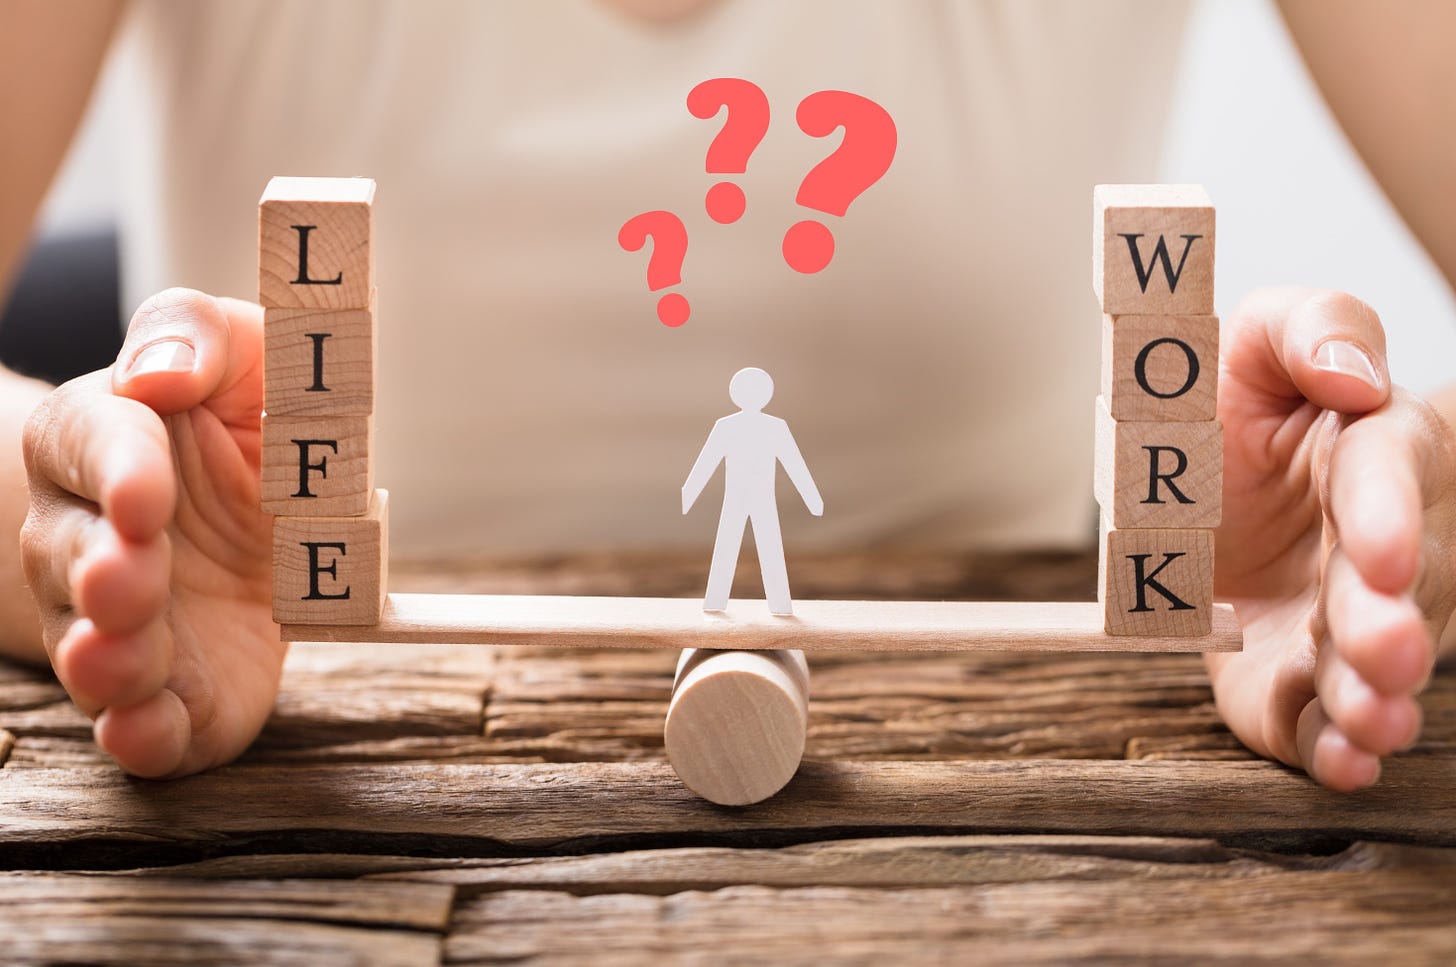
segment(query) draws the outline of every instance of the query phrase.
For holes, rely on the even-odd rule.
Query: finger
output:
[[[70,606],[69,565],[76,555],[87,529],[101,519],[96,505],[58,492],[40,499],[33,498],[20,535],[20,548],[26,581],[41,610],[43,619],[48,621],[50,612]]]
[[[135,312],[111,379],[113,393],[142,403],[164,417],[207,403],[221,406],[225,420],[255,418],[261,405],[262,309],[252,304],[230,299],[219,299],[194,290],[173,288],[151,297]]]
[[[1224,722],[1240,724],[1239,738],[1259,755],[1297,766],[1302,764],[1293,730],[1285,725],[1296,721],[1303,708],[1317,696],[1313,684],[1316,650],[1304,611],[1285,615],[1264,615],[1245,625],[1246,649],[1233,653],[1211,653],[1206,656],[1218,710]]]
[[[125,771],[144,778],[162,778],[176,771],[181,765],[190,745],[191,726],[188,712],[182,701],[171,689],[163,688],[137,705],[107,707],[96,720],[93,731],[97,744],[112,756]]]
[[[1384,593],[1368,586],[1343,550],[1338,548],[1332,554],[1326,568],[1324,595],[1326,618],[1330,639],[1342,658],[1364,681],[1381,694],[1396,697],[1412,694],[1426,680],[1434,659],[1434,646],[1429,628],[1420,609],[1409,595]]]
[[[1362,579],[1374,589],[1394,595],[1411,589],[1418,573],[1422,548],[1424,499],[1421,481],[1425,474],[1425,449],[1414,446],[1409,425],[1395,406],[1388,406],[1354,422],[1340,432],[1331,452],[1328,474],[1329,511],[1339,543]]]
[[[1365,413],[1384,404],[1390,392],[1385,336],[1378,316],[1368,305],[1345,293],[1294,288],[1263,289],[1246,299],[1227,322],[1222,357],[1225,378],[1279,400],[1305,398],[1318,406],[1348,414]]]
[[[39,406],[27,423],[23,441],[32,498],[71,494],[97,504],[125,538],[142,542],[158,534],[172,518],[176,494],[171,448],[166,430],[159,417],[143,404],[113,396],[105,386],[107,374],[101,371],[72,381],[57,389]]]
[[[52,662],[57,677],[78,708],[94,716],[107,707],[128,707],[145,701],[163,688],[171,671],[172,657],[172,637],[161,620],[156,620],[134,632],[118,635],[102,633],[88,618],[75,621],[53,651]]]
[[[90,619],[101,632],[115,635],[136,631],[161,615],[169,598],[171,573],[171,544],[166,534],[162,533],[145,542],[126,541],[107,520],[98,520],[83,528],[72,543],[73,555],[68,564],[64,584],[68,587],[72,604],[80,614]]]
[[[1380,776],[1380,761],[1377,756],[1351,743],[1340,729],[1325,714],[1320,701],[1316,699],[1308,703],[1299,718],[1296,730],[1300,759],[1308,773],[1319,783],[1338,791],[1354,791],[1374,784]]]
[[[1316,674],[1316,682],[1321,704],[1327,716],[1353,744],[1376,755],[1386,755],[1409,747],[1418,737],[1422,719],[1420,707],[1412,695],[1388,696],[1377,691],[1343,659],[1337,647],[1326,646],[1320,650]]]

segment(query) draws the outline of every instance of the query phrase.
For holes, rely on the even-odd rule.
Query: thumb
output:
[[[1292,288],[1261,289],[1244,301],[1231,319],[1224,339],[1223,366],[1225,379],[1282,401],[1303,397],[1321,408],[1352,415],[1365,413],[1384,405],[1391,393],[1384,329],[1376,313],[1361,300],[1342,292]]]
[[[164,417],[210,402],[255,415],[261,405],[261,308],[242,301],[216,298],[195,290],[172,288],[151,297],[134,314],[112,375],[113,393],[143,403]]]

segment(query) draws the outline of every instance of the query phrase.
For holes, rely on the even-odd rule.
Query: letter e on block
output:
[[[1144,637],[1196,637],[1211,634],[1214,573],[1214,531],[1205,529],[1136,529],[1122,530],[1109,528],[1104,514],[1098,595],[1103,607],[1105,632],[1110,635]]]
[[[1098,185],[1094,191],[1094,243],[1093,284],[1104,313],[1115,315],[1206,315],[1214,313],[1215,212],[1203,187],[1195,185]]]
[[[375,490],[365,515],[342,517],[276,517],[273,524],[273,618],[279,624],[345,625],[371,625],[379,622],[387,592],[388,548],[388,493]]]
[[[374,288],[372,245],[372,206],[376,184],[371,179],[276,177],[270,181],[259,202],[259,301],[265,308],[367,309]]]

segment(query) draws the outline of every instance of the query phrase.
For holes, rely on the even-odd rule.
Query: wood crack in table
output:
[[[294,646],[275,715],[257,745],[235,766],[175,783],[125,779],[92,746],[89,725],[44,673],[0,665],[0,913],[9,961],[373,963],[760,960],[821,964],[831,954],[861,962],[1198,958],[1450,961],[1456,954],[1456,676],[1440,671],[1423,699],[1427,728],[1419,746],[1390,762],[1378,787],[1351,797],[1324,792],[1291,770],[1254,759],[1221,726],[1198,655],[841,652],[812,655],[813,697],[805,767],[779,798],[745,810],[710,806],[683,790],[662,757],[661,728],[675,655],[662,651],[335,643]],[[795,560],[795,588],[807,598],[1088,599],[1096,563],[1090,555],[887,555]],[[699,560],[601,557],[453,569],[397,567],[393,585],[406,591],[688,596],[703,579]]]

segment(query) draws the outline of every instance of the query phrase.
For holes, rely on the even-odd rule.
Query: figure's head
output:
[[[770,400],[773,394],[773,382],[768,373],[761,369],[750,367],[738,371],[733,377],[730,383],[730,397],[735,405],[739,406],[742,410],[752,412],[761,410]]]

